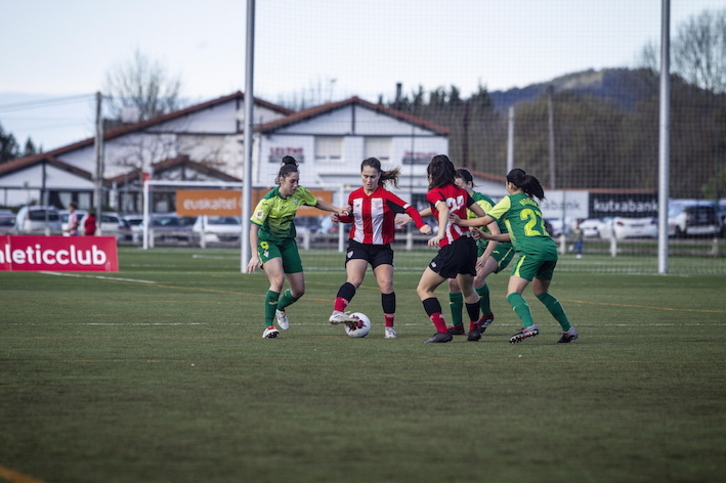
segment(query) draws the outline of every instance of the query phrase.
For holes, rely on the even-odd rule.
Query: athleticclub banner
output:
[[[61,236],[7,236],[0,236],[0,271],[95,271],[118,272],[118,262],[116,240],[113,236],[86,237],[80,236],[69,237]]]

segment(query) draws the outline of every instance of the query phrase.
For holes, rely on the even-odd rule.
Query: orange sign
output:
[[[242,193],[238,190],[176,190],[176,211],[179,216],[198,216],[202,215],[219,216],[240,216],[242,209]],[[327,212],[303,205],[298,211],[297,216],[317,216],[326,215]],[[322,200],[332,204],[333,198],[333,192],[328,190],[310,190],[313,195]],[[253,210],[259,201],[270,190],[257,188],[253,190],[252,203]]]

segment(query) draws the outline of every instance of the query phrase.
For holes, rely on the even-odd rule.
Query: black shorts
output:
[[[349,239],[345,262],[347,264],[348,260],[359,259],[364,260],[370,264],[374,270],[376,268],[380,265],[389,265],[393,266],[393,251],[389,244],[383,245],[376,245],[362,244],[354,240]]]
[[[467,274],[475,276],[476,272],[477,247],[474,239],[468,236],[463,236],[454,241],[453,244],[448,245],[441,248],[436,256],[429,264],[429,268],[444,278],[455,278],[459,274]]]

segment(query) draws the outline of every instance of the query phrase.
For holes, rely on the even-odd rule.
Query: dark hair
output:
[[[282,179],[287,178],[290,174],[299,172],[297,168],[298,164],[294,157],[287,155],[282,158],[282,165],[275,180],[275,184],[280,184]]]
[[[461,168],[456,170],[455,178],[459,178],[463,179],[466,183],[472,183],[472,186],[476,186],[475,185],[473,181],[473,177],[470,172],[466,169],[465,168]]]
[[[456,171],[454,165],[446,155],[435,155],[432,159],[427,168],[427,174],[430,176],[429,189],[455,183],[455,179]]]
[[[380,161],[376,157],[371,157],[362,161],[361,166],[361,171],[367,166],[377,170],[380,175],[378,184],[381,186],[385,185],[386,182],[392,181],[395,187],[398,187],[398,179],[400,172],[400,168],[396,168],[391,170],[385,171],[382,170]]]
[[[535,197],[541,200],[545,198],[544,194],[544,190],[536,177],[529,175],[523,170],[518,168],[514,168],[509,173],[506,178],[508,182],[523,190],[530,198]]]

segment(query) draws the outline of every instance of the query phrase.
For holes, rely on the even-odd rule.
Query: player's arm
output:
[[[257,248],[259,239],[258,234],[260,226],[253,222],[252,221],[250,228],[249,238],[250,242],[251,254],[250,260],[247,267],[247,273],[253,273],[257,268],[261,266],[260,262]]]
[[[444,238],[447,224],[449,220],[449,208],[444,200],[440,200],[436,202],[436,207],[439,212],[438,217],[438,223],[437,234],[432,238],[428,242],[428,246],[438,246],[439,242]]]

